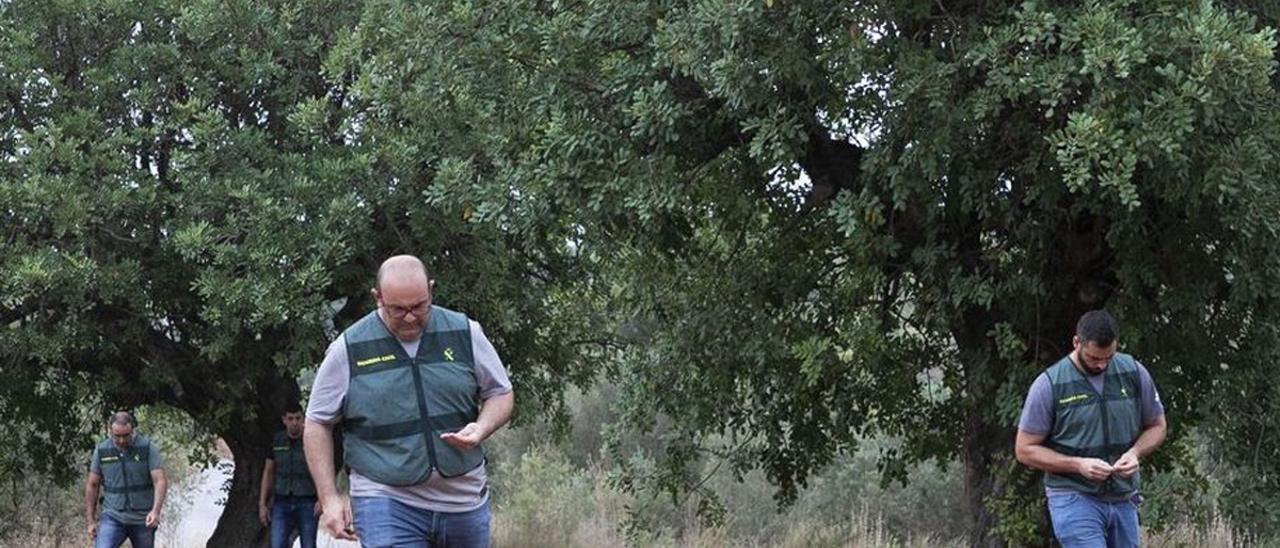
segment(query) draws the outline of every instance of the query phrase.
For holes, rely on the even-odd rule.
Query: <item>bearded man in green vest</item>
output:
[[[108,423],[110,436],[98,443],[91,456],[89,473],[85,488],[84,501],[88,532],[96,548],[118,548],[127,537],[134,548],[152,548],[167,488],[162,458],[155,444],[146,437],[135,433],[136,421],[132,414],[125,410],[113,414]],[[100,490],[103,494],[101,518],[96,516]]]
[[[1148,370],[1128,354],[1117,352],[1118,327],[1115,318],[1103,309],[1085,313],[1078,321],[1072,352],[1047,368],[1031,385],[1020,419],[1015,444],[1016,458],[1025,465],[1044,471],[1044,482],[1054,533],[1064,548],[1109,548],[1137,546],[1139,537],[1137,509],[1139,494],[1140,462],[1165,440],[1167,425],[1157,389]]]
[[[508,421],[515,400],[506,371],[479,324],[463,314],[432,304],[432,286],[425,267],[417,257],[403,255],[389,258],[380,266],[372,293],[378,308],[351,325],[329,346],[311,389],[304,435],[305,453],[323,510],[321,526],[336,539],[359,540],[364,548],[395,547],[488,547],[489,539],[488,487],[482,442]],[[339,422],[343,427],[344,458],[349,470],[350,507],[345,503],[335,486],[332,430]]]

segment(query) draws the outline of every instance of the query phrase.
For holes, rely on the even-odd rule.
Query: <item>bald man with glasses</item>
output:
[[[379,268],[372,293],[378,308],[350,326],[329,346],[312,388],[304,434],[305,453],[324,512],[320,526],[337,539],[359,540],[364,547],[486,547],[489,543],[488,487],[482,442],[509,420],[515,398],[503,364],[478,323],[463,314],[432,304],[433,285],[421,260],[403,254],[386,260]],[[345,460],[349,468],[350,505],[345,504],[335,485],[332,432],[335,424],[343,424]]]

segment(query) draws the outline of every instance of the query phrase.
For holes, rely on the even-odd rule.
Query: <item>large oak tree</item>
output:
[[[1037,372],[1068,349],[1073,322],[1084,310],[1107,306],[1123,321],[1122,345],[1148,365],[1161,387],[1175,437],[1241,388],[1265,418],[1275,394],[1255,381],[1277,352],[1275,300],[1280,289],[1277,95],[1273,14],[1266,6],[1204,2],[761,1],[581,2],[111,2],[0,2],[0,177],[0,347],[4,420],[25,426],[24,444],[67,463],[84,444],[62,401],[102,405],[167,404],[184,410],[228,440],[238,459],[234,488],[214,541],[239,545],[260,537],[251,498],[278,400],[296,395],[295,375],[316,362],[331,331],[367,309],[369,274],[381,258],[398,251],[424,255],[440,279],[440,298],[491,325],[519,386],[537,409],[555,409],[561,386],[602,376],[621,388],[625,425],[647,430],[661,415],[670,420],[662,468],[629,484],[697,492],[701,463],[722,458],[738,471],[762,467],[786,500],[835,455],[874,433],[901,441],[883,460],[889,477],[902,477],[911,463],[935,457],[962,462],[976,545],[1035,538],[1034,476],[1011,464],[1012,428],[1023,392]],[[1258,424],[1227,421],[1218,431],[1227,441]]]

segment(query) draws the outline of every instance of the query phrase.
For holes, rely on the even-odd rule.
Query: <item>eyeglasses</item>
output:
[[[424,318],[428,312],[430,307],[430,299],[409,307],[389,305],[383,305],[389,315],[397,319],[404,319],[407,315],[411,313],[418,318]]]

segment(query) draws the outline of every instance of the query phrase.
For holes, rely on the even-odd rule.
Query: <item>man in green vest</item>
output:
[[[270,548],[285,548],[290,545],[290,536],[296,529],[302,548],[316,548],[318,518],[321,508],[317,500],[315,488],[306,463],[303,445],[304,417],[302,407],[293,401],[284,410],[280,418],[286,429],[273,435],[272,450],[265,462],[260,486],[259,517],[264,526],[270,524]]]
[[[1044,471],[1044,482],[1054,533],[1064,548],[1111,548],[1137,546],[1139,537],[1137,510],[1140,462],[1165,440],[1167,425],[1157,389],[1147,369],[1129,355],[1117,352],[1118,323],[1107,311],[1097,310],[1086,313],[1078,320],[1072,352],[1047,368],[1032,384],[1021,414],[1015,444],[1016,458],[1025,465]]]
[[[386,260],[380,267],[372,293],[378,308],[350,326],[330,345],[312,386],[304,438],[307,459],[323,509],[321,524],[335,538],[360,541],[365,548],[394,547],[482,548],[489,545],[488,487],[482,442],[509,420],[514,400],[511,384],[497,354],[478,323],[460,313],[432,304],[432,284],[421,260],[403,254]],[[336,490],[333,466],[333,425],[343,424],[344,456],[349,472],[350,508]]]
[[[97,444],[91,456],[89,473],[85,489],[84,500],[88,532],[96,548],[118,548],[127,537],[134,548],[152,548],[167,488],[162,459],[155,444],[145,437],[134,433],[136,421],[132,414],[125,410],[113,414],[107,424],[111,435]],[[100,489],[103,493],[103,510],[99,519],[97,512]]]

